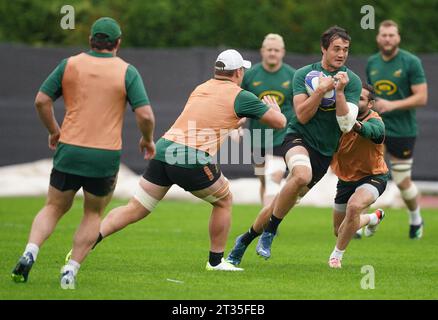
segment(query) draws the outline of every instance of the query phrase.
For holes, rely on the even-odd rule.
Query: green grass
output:
[[[408,236],[407,213],[403,210],[388,209],[385,220],[374,237],[353,241],[345,254],[341,271],[328,269],[327,261],[336,241],[332,233],[331,209],[297,207],[280,225],[280,236],[274,240],[273,255],[269,261],[264,261],[255,254],[255,241],[249,248],[241,265],[246,271],[239,273],[205,272],[209,246],[208,225],[210,205],[165,201],[159,204],[155,212],[147,218],[106,239],[90,254],[81,267],[76,290],[62,290],[59,286],[59,271],[65,255],[70,248],[73,235],[81,216],[82,199],[77,199],[71,211],[60,222],[55,232],[42,248],[26,284],[16,284],[11,281],[10,274],[25,246],[33,217],[44,203],[44,198],[1,198],[0,203],[0,299],[223,299],[438,299],[438,254],[437,250],[438,216],[434,210],[422,210],[426,223],[424,239],[411,241]],[[226,255],[233,244],[235,237],[250,226],[259,209],[257,205],[235,205],[233,211],[233,222],[227,246]],[[375,272],[375,289],[363,290],[360,285],[362,277],[361,268],[365,265],[373,265]],[[114,200],[109,207],[121,205],[126,201]],[[179,280],[183,283],[170,282],[166,279]]]

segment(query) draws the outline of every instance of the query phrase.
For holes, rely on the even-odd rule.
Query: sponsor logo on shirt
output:
[[[373,76],[378,74],[378,70],[374,69],[375,70],[371,70],[370,75]]]
[[[394,94],[397,90],[397,85],[393,82],[389,80],[378,80],[374,85],[375,90],[378,95],[383,95],[383,94],[388,96]]]
[[[393,74],[394,77],[399,77],[397,78],[401,77],[402,71],[402,69],[397,69],[399,70],[396,70]]]
[[[262,84],[262,81],[255,81],[252,83],[254,87],[256,87]]]
[[[269,95],[275,98],[279,106],[281,107],[285,99],[285,97],[283,93],[279,91],[273,90],[269,90],[261,92],[258,97],[261,101],[263,98],[263,97]]]
[[[287,89],[288,87],[289,89],[290,81],[286,81],[281,84],[282,87]]]
[[[411,150],[407,150],[403,151],[403,156],[407,156],[411,154]]]

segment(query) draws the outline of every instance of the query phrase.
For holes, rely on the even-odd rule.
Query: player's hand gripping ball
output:
[[[312,70],[306,75],[305,80],[305,85],[307,92],[309,96],[318,88],[319,84],[320,71]],[[326,107],[332,106],[336,101],[336,94],[334,89],[332,89],[325,93],[321,102],[321,106]],[[326,75],[322,74],[323,77],[327,77]]]

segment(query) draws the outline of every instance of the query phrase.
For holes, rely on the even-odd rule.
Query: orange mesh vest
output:
[[[120,150],[122,146],[121,136],[126,99],[125,77],[128,64],[118,57],[101,58],[82,53],[68,59],[62,81],[62,87],[66,113],[62,124],[60,140],[61,142],[78,146],[89,147],[110,150]]]
[[[334,155],[331,165],[333,171],[342,181],[357,181],[367,176],[387,173],[388,169],[384,159],[384,144],[376,144],[369,139],[363,137],[352,130],[352,131],[342,135],[340,139],[339,149]],[[376,118],[381,120],[380,116],[375,112],[373,111],[361,122],[365,122],[372,118]]]
[[[210,155],[216,154],[231,129],[237,128],[240,119],[236,114],[234,108],[235,99],[242,89],[235,82],[212,79],[197,87],[191,94],[182,113],[163,137],[168,140],[206,152]]]

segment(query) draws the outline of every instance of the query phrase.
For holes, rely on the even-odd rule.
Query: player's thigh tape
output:
[[[265,167],[265,175],[270,175],[279,171],[283,172],[283,174],[286,170],[286,165],[282,157],[276,156],[268,155],[266,156]]]
[[[334,210],[339,213],[345,214],[346,213],[347,203],[340,204],[336,203],[334,203]]]
[[[409,177],[410,178],[411,177],[411,173],[413,161],[413,159],[409,159],[407,160],[391,160],[391,174],[394,181],[398,186],[403,180],[404,180]]]
[[[404,200],[411,200],[416,198],[418,194],[418,190],[415,184],[413,183],[411,183],[410,187],[404,190],[401,190],[401,195]]]
[[[286,170],[286,165],[282,157],[269,155],[266,157],[265,172],[265,196],[271,196],[276,195],[281,189],[281,180],[278,182],[274,181],[273,176],[279,172],[283,174]]]
[[[229,182],[227,181],[225,181],[224,185],[219,189],[215,192],[201,199],[203,200],[210,203],[214,203],[222,199],[227,196],[230,192],[229,187]]]
[[[356,190],[360,189],[364,189],[370,192],[373,196],[373,202],[375,202],[379,196],[379,192],[377,188],[371,184],[366,183],[356,188]]]
[[[288,159],[287,166],[290,172],[292,172],[293,168],[297,166],[305,166],[311,169],[312,169],[311,164],[311,162],[309,156],[301,154],[296,154],[292,156]]]
[[[138,185],[136,189],[134,194],[134,198],[142,204],[148,211],[152,212],[154,208],[155,208],[159,201],[151,196],[139,185]]]

